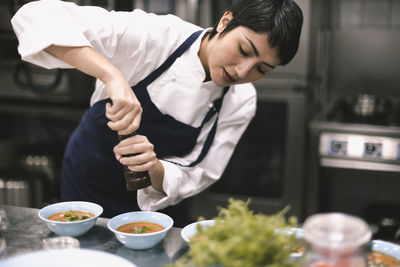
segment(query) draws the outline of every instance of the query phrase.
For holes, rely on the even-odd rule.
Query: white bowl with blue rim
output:
[[[99,205],[95,203],[83,201],[68,201],[64,202],[60,202],[53,204],[51,204],[41,209],[38,213],[39,218],[44,221],[47,226],[51,231],[60,236],[68,236],[77,237],[82,235],[89,231],[95,224],[98,218],[103,212],[103,208]],[[77,211],[90,212],[95,216],[83,220],[71,221],[56,221],[47,219],[52,215],[62,212],[66,212],[69,211]]]
[[[376,251],[384,254],[396,260],[400,262],[400,245],[386,241],[380,240],[372,240],[369,244],[370,247],[372,252]],[[303,229],[299,228],[288,228],[286,229],[277,229],[277,231],[287,234],[294,234],[297,239],[303,239],[304,237],[304,233]],[[303,256],[302,252],[291,253],[291,257],[295,259],[299,259]]]
[[[400,245],[393,243],[381,240],[373,240],[372,243],[372,248],[371,246],[372,251],[375,251],[380,252],[389,256],[399,261],[399,265],[400,263]]]
[[[304,232],[302,228],[290,227],[288,228],[281,228],[275,229],[276,234],[277,233],[281,233],[287,235],[294,235],[295,238],[299,240],[304,240]],[[292,252],[290,255],[291,258],[296,260],[299,259],[303,256],[303,253],[301,252]]]
[[[195,222],[188,225],[183,228],[181,232],[181,236],[184,241],[189,242],[192,237],[197,234],[198,230],[198,227],[202,227],[204,230],[215,225],[215,221],[213,220],[203,220],[201,221]]]
[[[169,216],[165,214],[160,212],[148,211],[135,211],[121,214],[114,217],[109,220],[107,225],[108,229],[114,233],[118,241],[128,248],[138,250],[142,250],[149,249],[155,246],[162,241],[167,233],[172,227],[174,223],[173,219]],[[138,234],[121,232],[117,230],[120,226],[135,222],[146,222],[153,223],[161,225],[164,229],[160,231],[149,233],[142,233]]]

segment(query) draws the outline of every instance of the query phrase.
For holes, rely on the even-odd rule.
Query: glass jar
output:
[[[310,216],[304,223],[304,238],[306,247],[301,265],[303,267],[367,267],[367,244],[371,238],[372,232],[369,226],[361,219],[357,217],[341,213],[324,213]]]

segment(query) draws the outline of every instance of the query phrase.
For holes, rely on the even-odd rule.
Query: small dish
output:
[[[76,248],[80,248],[80,244],[79,240],[73,237],[67,236],[56,236],[58,237],[47,238],[43,239],[43,248],[48,249],[65,249]]]
[[[197,226],[199,225],[205,229],[208,227],[211,227],[215,225],[215,221],[213,220],[202,220],[204,221],[200,221],[192,223],[184,227],[181,232],[181,236],[184,241],[189,242],[191,237],[192,237],[197,234],[198,230]]]
[[[103,208],[99,205],[95,203],[82,201],[69,201],[65,202],[61,202],[49,205],[41,209],[38,213],[39,218],[46,223],[47,227],[53,232],[58,235],[62,236],[66,236],[77,237],[82,235],[89,231],[95,224],[98,217],[103,213]],[[81,211],[93,213],[94,217],[82,220],[72,221],[64,222],[66,221],[59,221],[49,220],[48,218],[54,214],[69,211]]]
[[[157,245],[161,241],[162,241],[166,234],[172,227],[174,222],[172,218],[165,214],[159,212],[147,211],[136,211],[134,212],[130,212],[118,215],[114,217],[109,220],[107,226],[109,230],[113,232],[118,240],[125,246],[131,249],[140,250],[149,249]],[[157,224],[162,226],[164,229],[156,232],[148,233],[128,233],[122,232],[117,230],[120,226],[134,222],[148,222]]]

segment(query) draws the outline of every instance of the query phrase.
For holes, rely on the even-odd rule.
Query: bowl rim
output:
[[[398,261],[400,261],[400,245],[397,244],[392,242],[378,239],[376,239],[371,241],[370,241],[372,245],[371,250],[374,251],[382,253],[394,258]]]
[[[161,234],[165,232],[166,232],[172,228],[174,224],[174,220],[168,215],[164,213],[155,211],[131,211],[133,212],[128,212],[117,215],[109,219],[107,223],[107,227],[108,229],[116,234],[122,235],[130,237],[136,237],[153,236]],[[140,214],[138,213],[146,214],[144,213],[155,214],[163,216],[169,220],[169,222],[168,226],[161,230],[156,232],[139,234],[129,233],[118,231],[118,230],[111,227],[111,223],[117,219],[117,218],[125,216],[131,214]],[[118,227],[123,225],[128,223],[124,223],[118,226]],[[135,222],[134,220],[130,223]]]
[[[397,244],[389,241],[377,239],[372,239],[367,243],[370,247],[372,252],[374,251],[382,253],[394,258],[398,261],[400,261],[400,245]],[[292,227],[294,228],[287,228],[287,230],[292,231],[293,234],[295,234],[296,238],[303,239],[304,241],[304,230],[301,228]],[[301,257],[303,256],[303,252],[298,252],[300,253],[291,253],[292,258],[293,257]]]
[[[64,202],[59,202],[51,204],[48,205],[42,208],[38,211],[38,217],[42,220],[49,223],[62,224],[78,224],[83,222],[87,222],[92,220],[96,220],[103,212],[103,207],[100,205],[96,203],[87,201],[62,201]],[[90,205],[95,207],[99,209],[99,213],[98,214],[94,214],[95,216],[83,220],[73,221],[62,221],[48,220],[50,219],[44,217],[43,214],[44,211],[53,207],[60,206],[64,205],[69,203],[72,204],[79,204]]]
[[[190,241],[190,237],[184,234],[188,231],[188,229],[195,227],[196,233],[193,235],[197,234],[197,225],[201,225],[204,224],[208,226],[212,226],[215,225],[215,220],[213,219],[209,219],[211,220],[203,220],[191,223],[182,228],[181,232],[181,236],[184,241],[188,243]],[[192,234],[191,238],[193,236]]]

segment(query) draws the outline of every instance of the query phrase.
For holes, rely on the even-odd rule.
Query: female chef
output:
[[[98,79],[91,100],[90,106],[68,142],[63,161],[61,193],[62,200],[84,200],[99,203],[104,209],[103,216],[108,217],[134,210],[158,210],[175,205],[181,201],[202,191],[220,178],[239,140],[255,113],[256,105],[256,92],[251,83],[279,65],[286,65],[297,52],[302,24],[302,12],[293,0],[238,0],[228,9],[213,28],[203,29],[172,15],[157,15],[138,10],[130,12],[110,12],[99,7],[77,5],[71,2],[45,0],[26,4],[13,17],[12,24],[19,41],[18,50],[23,60],[48,68],[75,68]],[[127,191],[123,173],[123,164],[135,171],[149,171],[152,186],[133,192]],[[120,142],[117,135],[126,135],[134,131],[138,134]],[[177,226],[186,223],[173,214]],[[137,154],[133,156],[122,157],[122,155]]]

